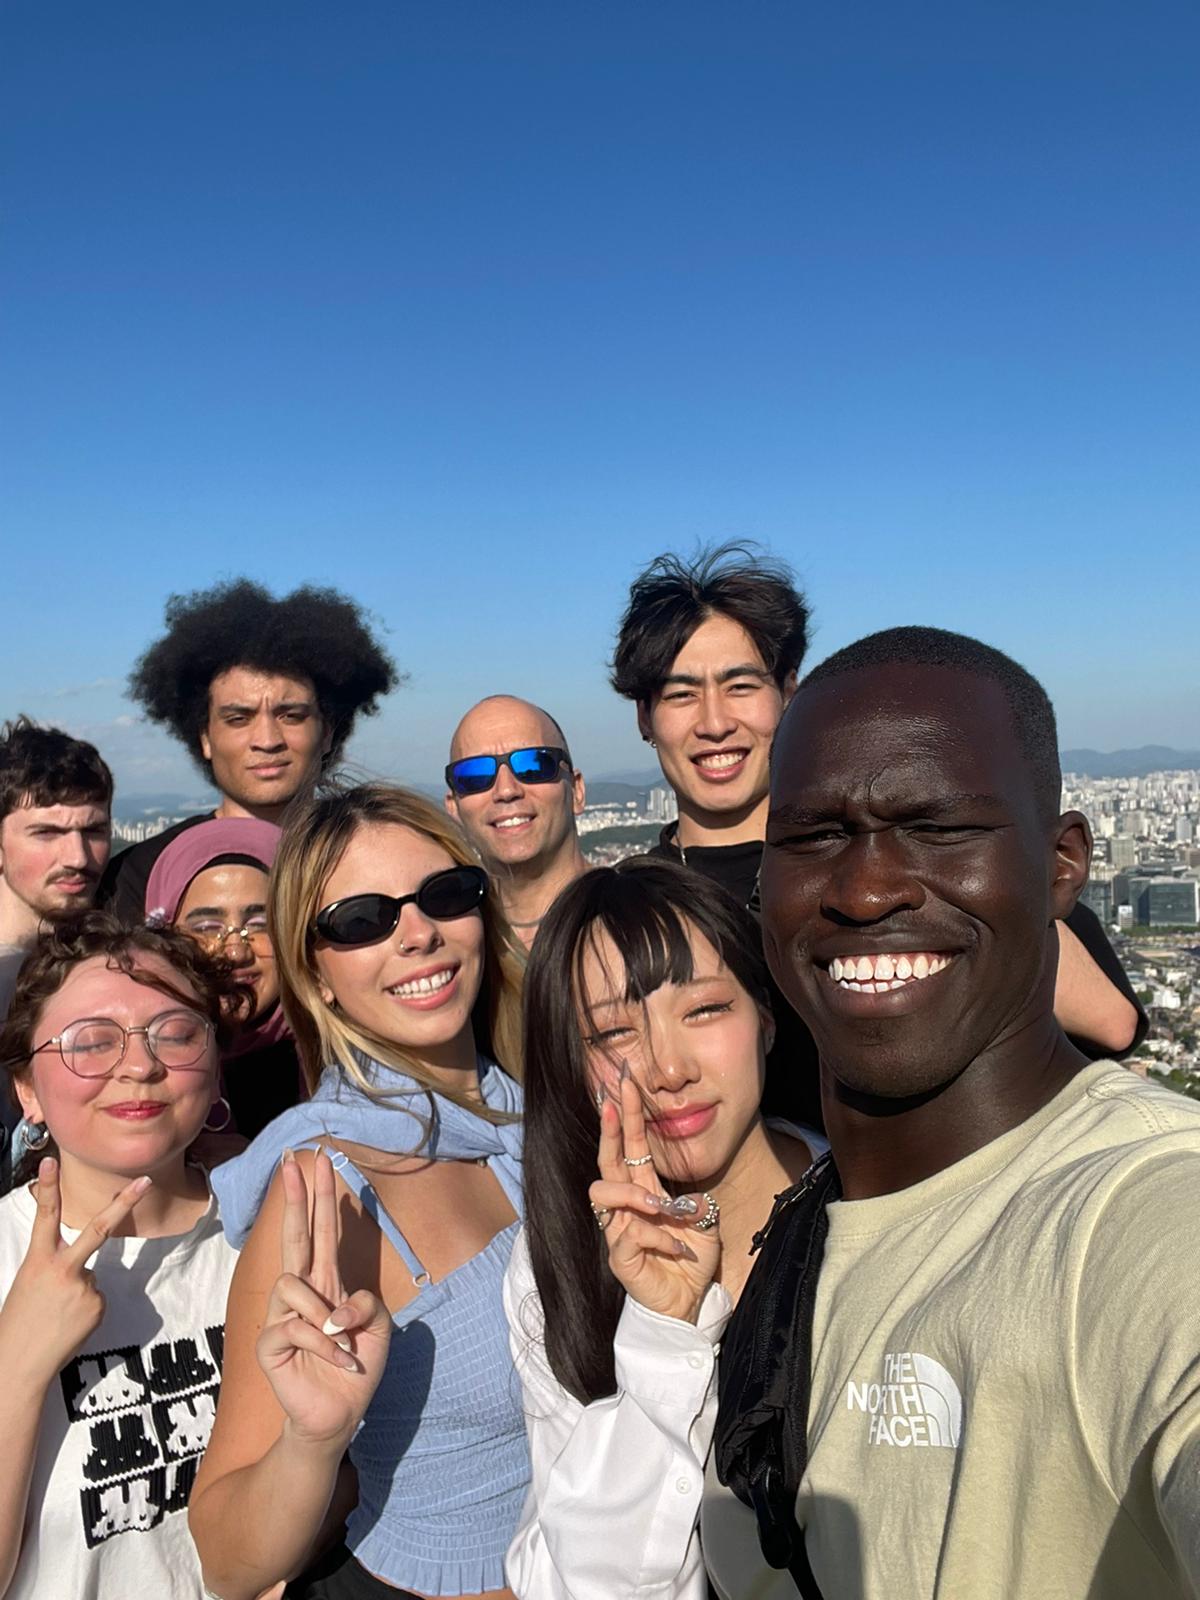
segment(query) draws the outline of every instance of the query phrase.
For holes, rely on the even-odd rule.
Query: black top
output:
[[[144,841],[129,846],[110,859],[101,878],[96,897],[96,905],[111,912],[127,925],[142,923],[146,916],[145,895],[150,874],[159,856],[176,837],[190,828],[215,817],[214,811],[187,818]]]
[[[777,1027],[776,1044],[769,1057],[764,1111],[820,1127],[819,1112],[814,1123],[810,1093],[816,1093],[817,1052],[811,1035],[772,983],[772,1001]],[[1078,902],[1065,922],[1106,977],[1134,1007],[1138,1018],[1134,1034],[1124,1049],[1116,1052],[1085,1038],[1071,1035],[1071,1042],[1090,1059],[1123,1056],[1140,1044],[1148,1031],[1149,1020],[1097,916],[1091,908]],[[760,840],[729,845],[688,847],[686,864],[727,889],[745,906],[758,911],[758,878],[764,844]],[[657,844],[648,855],[679,862],[684,858],[676,840],[678,822],[663,827]],[[796,1084],[798,1076],[806,1087]]]

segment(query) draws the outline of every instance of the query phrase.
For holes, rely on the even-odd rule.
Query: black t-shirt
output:
[[[772,982],[772,1000],[777,1026],[776,1042],[769,1058],[764,1108],[769,1114],[790,1117],[816,1127],[823,1127],[812,1100],[819,1106],[816,1047],[811,1035]],[[1094,910],[1078,902],[1065,922],[1106,977],[1134,1007],[1138,1016],[1134,1036],[1124,1050],[1114,1051],[1080,1036],[1070,1035],[1072,1043],[1090,1059],[1124,1056],[1141,1042],[1148,1030],[1148,1018]],[[688,847],[686,864],[724,887],[749,909],[758,911],[758,881],[764,844],[759,840],[724,846]],[[670,823],[662,830],[658,843],[647,855],[679,862],[683,857],[676,840],[678,823]]]
[[[174,838],[199,823],[213,819],[217,813],[210,812],[187,818],[146,840],[131,845],[110,859],[100,881],[96,899],[97,906],[111,912],[127,925],[142,923],[146,917],[145,895],[149,877],[157,859]]]

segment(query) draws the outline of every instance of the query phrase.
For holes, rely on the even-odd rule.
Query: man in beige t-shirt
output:
[[[1054,1023],[1052,922],[1067,913],[1086,880],[1091,838],[1080,813],[1060,814],[1055,717],[1042,688],[1012,661],[975,641],[929,629],[893,629],[839,652],[803,683],[777,735],[762,890],[766,947],[776,981],[817,1038],[824,1112],[844,1197],[832,1204],[813,1317],[807,1466],[795,1510],[824,1600],[1171,1600],[1200,1593],[1200,1260],[1193,1210],[1200,1191],[1200,1107],[1104,1062],[1088,1064]],[[765,1568],[748,1512],[717,1496],[704,1507],[705,1554],[718,1589],[728,1597],[795,1594],[789,1578]]]

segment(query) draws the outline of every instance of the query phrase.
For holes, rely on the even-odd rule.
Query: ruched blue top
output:
[[[467,1595],[505,1586],[503,1558],[517,1525],[530,1473],[520,1395],[509,1349],[500,1289],[519,1223],[506,1227],[478,1254],[434,1284],[362,1172],[341,1151],[329,1150],[339,1177],[356,1194],[411,1273],[418,1293],[396,1316],[385,1372],[349,1451],[358,1475],[359,1500],[347,1526],[347,1544],[365,1568],[397,1586],[436,1595]],[[390,1151],[421,1151],[437,1159],[486,1159],[520,1216],[520,1127],[486,1123],[438,1096],[430,1097],[404,1076],[374,1062],[362,1062],[373,1083],[389,1097],[382,1102],[362,1093],[334,1068],[327,1069],[312,1100],[289,1110],[267,1127],[243,1155],[215,1170],[212,1179],[228,1236],[239,1247],[254,1222],[282,1151],[335,1139]],[[495,1110],[520,1111],[520,1089],[498,1067],[480,1061],[483,1101]]]

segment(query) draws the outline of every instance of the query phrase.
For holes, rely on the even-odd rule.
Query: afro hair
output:
[[[199,739],[208,722],[210,683],[224,671],[239,666],[311,682],[323,716],[333,734],[325,765],[334,764],[361,714],[375,714],[379,700],[402,681],[393,662],[369,631],[361,606],[333,589],[305,585],[278,599],[250,579],[237,578],[205,590],[169,597],[165,609],[166,632],[138,660],[129,678],[129,693],[151,720],[164,726],[183,744],[203,771],[211,776]]]

